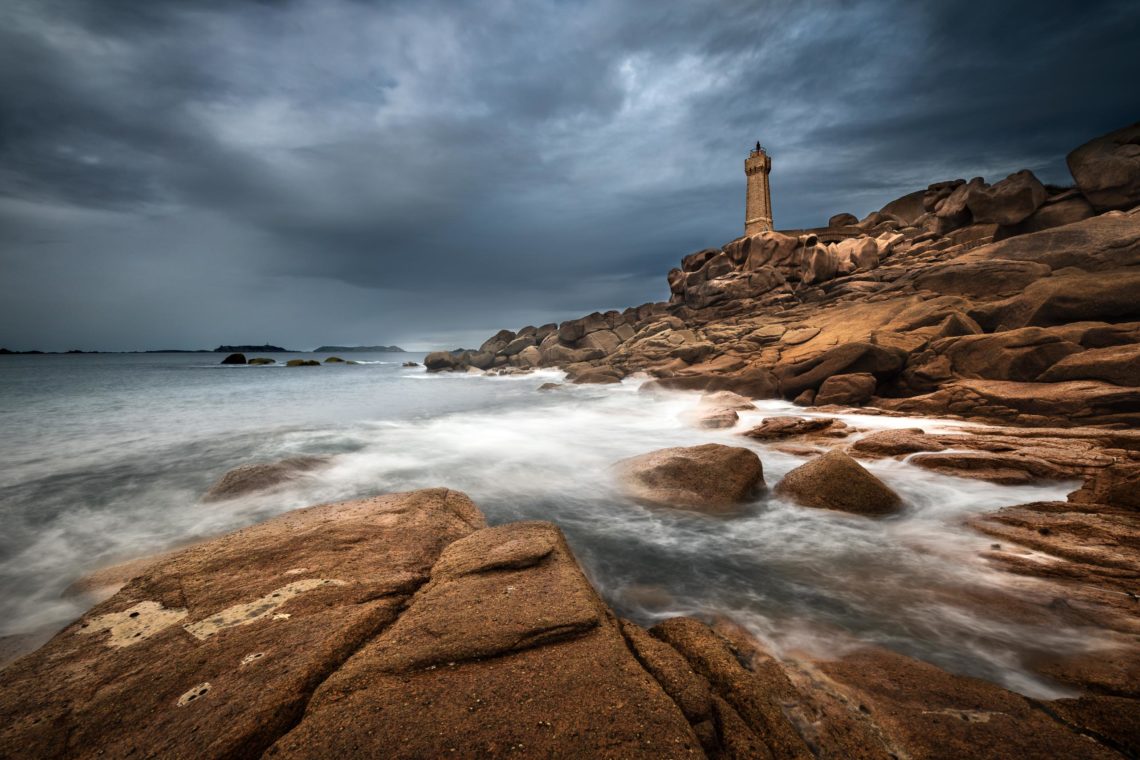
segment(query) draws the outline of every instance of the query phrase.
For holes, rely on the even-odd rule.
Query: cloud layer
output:
[[[1065,184],[1064,153],[1091,137],[1135,120],[1140,7],[1131,2],[961,4],[946,2],[655,2],[490,0],[483,2],[324,0],[9,0],[0,15],[0,345],[44,349],[202,347],[222,342],[272,342],[303,348],[322,343],[396,343],[422,348],[470,345],[502,326],[540,323],[666,297],[664,274],[683,254],[739,235],[743,216],[743,156],[758,137],[774,152],[774,212],[778,227],[812,226],[841,210],[862,214],[934,180],[1033,169],[1044,180]]]

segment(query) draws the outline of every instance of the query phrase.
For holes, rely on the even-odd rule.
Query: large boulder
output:
[[[1084,197],[1075,192],[1069,192],[1060,197],[1051,198],[1035,212],[1018,224],[1004,228],[998,233],[997,240],[1012,236],[1037,232],[1078,222],[1095,216],[1096,212]]]
[[[1055,382],[1025,382],[979,379],[963,379],[950,382],[927,394],[905,398],[878,399],[877,405],[884,409],[914,414],[933,415],[955,414],[984,419],[1022,424],[1048,424],[1064,427],[1079,425],[1109,425],[1119,427],[1134,427],[1140,425],[1140,390],[1094,380]]]
[[[515,339],[516,335],[513,331],[504,329],[500,331],[483,343],[480,347],[479,351],[496,354],[502,351]]]
[[[247,359],[243,353],[231,353],[223,359],[220,363],[226,365],[243,365],[247,364]]]
[[[879,210],[883,216],[896,218],[908,225],[913,224],[926,212],[924,205],[925,190],[918,190],[891,201]]]
[[[799,266],[799,251],[801,244],[799,238],[772,231],[768,231],[742,238],[724,247],[725,253],[745,271],[755,271],[769,266],[774,268],[785,276],[791,275]]]
[[[1067,156],[1067,163],[1079,189],[1093,206],[1102,211],[1114,209],[1128,209],[1140,204],[1140,122],[1092,140],[1077,148]]]
[[[0,757],[256,757],[300,720],[314,688],[378,631],[393,623],[416,588],[426,580],[442,547],[484,526],[483,516],[464,495],[444,488],[292,511],[266,522],[186,549],[159,563],[65,629],[41,649],[6,669],[0,685]]]
[[[557,333],[560,341],[568,345],[573,344],[589,333],[597,330],[606,329],[610,326],[603,315],[597,311],[589,315],[575,320],[571,320],[561,323]]]
[[[934,217],[941,222],[937,230],[941,235],[953,230],[970,224],[972,218],[969,208],[970,198],[976,193],[985,189],[987,185],[981,177],[975,177],[968,182],[955,187],[950,194],[940,201],[934,211]]]
[[[828,350],[819,355],[802,361],[777,365],[774,369],[780,392],[787,398],[794,398],[807,389],[817,390],[826,379],[834,375],[857,373],[871,373],[880,381],[895,376],[905,365],[907,354],[903,349],[853,341]]]
[[[451,352],[443,351],[438,351],[427,354],[424,360],[425,369],[430,372],[449,370],[456,368],[458,364],[456,355]]]
[[[852,226],[858,223],[859,219],[855,215],[848,213],[839,213],[829,218],[827,226],[830,228],[835,228],[847,226]]]
[[[1068,501],[1078,504],[1090,503],[1113,506],[1140,512],[1140,462],[1118,462],[1098,471],[1084,483],[1082,487],[1068,496]]]
[[[577,343],[579,348],[599,350],[608,355],[614,352],[623,341],[612,330],[606,329],[602,329],[588,334]]]
[[[989,187],[978,188],[967,197],[967,204],[972,214],[974,223],[995,223],[1001,225],[1012,225],[1020,223],[1034,213],[1045,201],[1047,194],[1045,187],[1029,170],[1022,170]]]
[[[0,685],[0,757],[379,757],[390,758],[489,757],[509,753],[545,757],[700,757],[700,744],[682,711],[628,649],[621,627],[590,586],[557,528],[547,523],[513,523],[486,529],[482,514],[465,496],[443,488],[303,509],[175,553],[149,569],[34,653],[6,669]]]
[[[695,272],[702,268],[707,261],[713,257],[721,253],[721,249],[707,248],[684,257],[683,256],[681,269],[685,272]]]
[[[328,458],[319,456],[303,456],[284,459],[274,462],[243,465],[230,470],[211,486],[203,497],[203,501],[217,501],[235,498],[253,493],[266,491],[281,487],[295,480],[302,474],[320,468],[328,463]]]
[[[965,180],[961,179],[954,179],[956,180],[944,181],[931,184],[923,193],[922,204],[924,212],[933,214],[945,199],[949,197],[957,188],[965,184]]]
[[[1053,270],[1075,267],[1088,272],[1109,270],[1140,265],[1140,214],[1106,214],[1070,223],[1054,228],[1010,238],[969,252],[965,258],[969,260],[983,260],[988,259],[1030,261],[1049,266]],[[1049,210],[1047,205],[1039,213]]]
[[[822,282],[833,279],[839,272],[839,259],[834,247],[817,244],[805,250],[798,278],[806,285]]]
[[[605,355],[602,351],[595,349],[575,349],[556,343],[542,350],[542,363],[559,366],[599,359]]]
[[[1084,350],[1081,346],[1066,339],[1055,332],[1041,328],[1029,327],[992,334],[969,335],[942,339],[932,344],[930,352],[949,359],[949,368],[953,375],[961,377],[1033,382],[1045,371],[1064,358]]]
[[[1082,321],[1102,321],[1117,322],[1140,317],[1140,298],[1135,297],[1140,291],[1140,271],[1123,270],[1115,272],[1068,272],[1063,275],[1059,273],[1031,284],[1018,296],[972,314],[983,326],[999,330],[1007,330],[1027,326],[1050,326]]]
[[[532,333],[527,335],[521,335],[510,341],[506,346],[499,350],[491,353],[500,353],[506,356],[513,356],[522,352],[524,350],[536,346],[536,342],[532,327]]]
[[[877,239],[869,237],[862,237],[858,238],[849,238],[834,244],[833,249],[836,259],[836,273],[840,275],[848,274],[858,271],[866,271],[877,268],[879,264],[879,252],[880,248]]]
[[[734,511],[742,504],[752,499],[764,485],[762,462],[751,449],[714,444],[706,444],[692,447],[666,448],[624,460],[616,465],[621,487],[626,494],[637,501],[653,505],[692,509],[715,514]]]
[[[815,406],[831,404],[849,406],[860,406],[868,402],[874,394],[876,383],[874,375],[867,373],[853,373],[833,376],[825,380],[821,385],[814,399]]]
[[[830,437],[830,433],[837,433],[841,438],[846,425],[837,419],[824,417],[808,418],[789,416],[774,416],[765,418],[761,423],[742,434],[758,440],[773,441],[810,436],[821,435]]]
[[[699,742],[679,708],[631,653],[618,624],[591,588],[557,528],[547,523],[514,523],[477,531],[445,548],[424,585],[393,624],[370,641],[327,678],[314,693],[299,723],[273,746],[268,755],[282,758],[347,757],[416,758],[522,756],[545,757],[654,757],[699,755]]]
[[[1020,292],[1037,280],[1050,276],[1052,270],[1048,265],[1033,261],[997,259],[955,260],[934,265],[920,270],[913,275],[916,287],[945,295],[982,296],[1008,295]]]
[[[1073,352],[1054,363],[1040,375],[1039,379],[1044,382],[1060,382],[1074,380],[1101,380],[1123,386],[1140,386],[1140,344],[1128,345],[1091,349],[1080,352]]]
[[[838,450],[834,450],[815,458],[788,473],[776,486],[775,492],[806,506],[835,510],[865,515],[884,515],[897,512],[903,503],[898,495],[848,455]]]

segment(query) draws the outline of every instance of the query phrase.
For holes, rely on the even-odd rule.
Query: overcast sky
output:
[[[743,221],[745,155],[758,138],[773,154],[773,206],[777,227],[815,226],[841,210],[862,215],[905,193],[941,179],[981,175],[992,181],[1026,167],[1048,182],[1067,183],[1064,154],[1085,140],[1140,119],[1140,2],[1117,2],[707,2],[532,0],[367,2],[363,0],[4,0],[0,5],[0,345],[16,349],[139,349],[270,342],[302,349],[325,343],[393,343],[421,349],[476,345],[492,332],[667,298],[666,273],[684,254],[739,236]]]

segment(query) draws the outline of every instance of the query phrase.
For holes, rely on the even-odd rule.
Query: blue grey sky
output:
[[[267,341],[300,349],[324,343],[392,343],[423,349],[477,344],[493,331],[667,298],[665,274],[684,254],[737,237],[743,222],[744,156],[757,138],[773,153],[772,191],[777,227],[813,226],[842,210],[860,215],[936,180],[982,175],[991,180],[1030,167],[1046,182],[1067,183],[1064,154],[1081,142],[1139,119],[1140,5],[1135,2],[814,2],[519,0],[477,2],[324,0],[6,0],[0,4],[0,345],[15,349],[148,349]]]

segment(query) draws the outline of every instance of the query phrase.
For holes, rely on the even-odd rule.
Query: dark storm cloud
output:
[[[366,2],[362,0],[70,0],[8,0],[0,18],[0,344],[108,348],[270,340],[292,344],[399,341],[422,346],[474,342],[490,330],[664,298],[664,274],[682,254],[738,235],[743,212],[742,156],[757,136],[774,152],[774,208],[779,226],[809,226],[842,209],[862,214],[936,179],[982,175],[993,179],[1027,166],[1047,181],[1065,183],[1064,153],[1096,134],[1134,121],[1140,58],[1133,53],[1140,13],[1135,3],[702,2]]]

